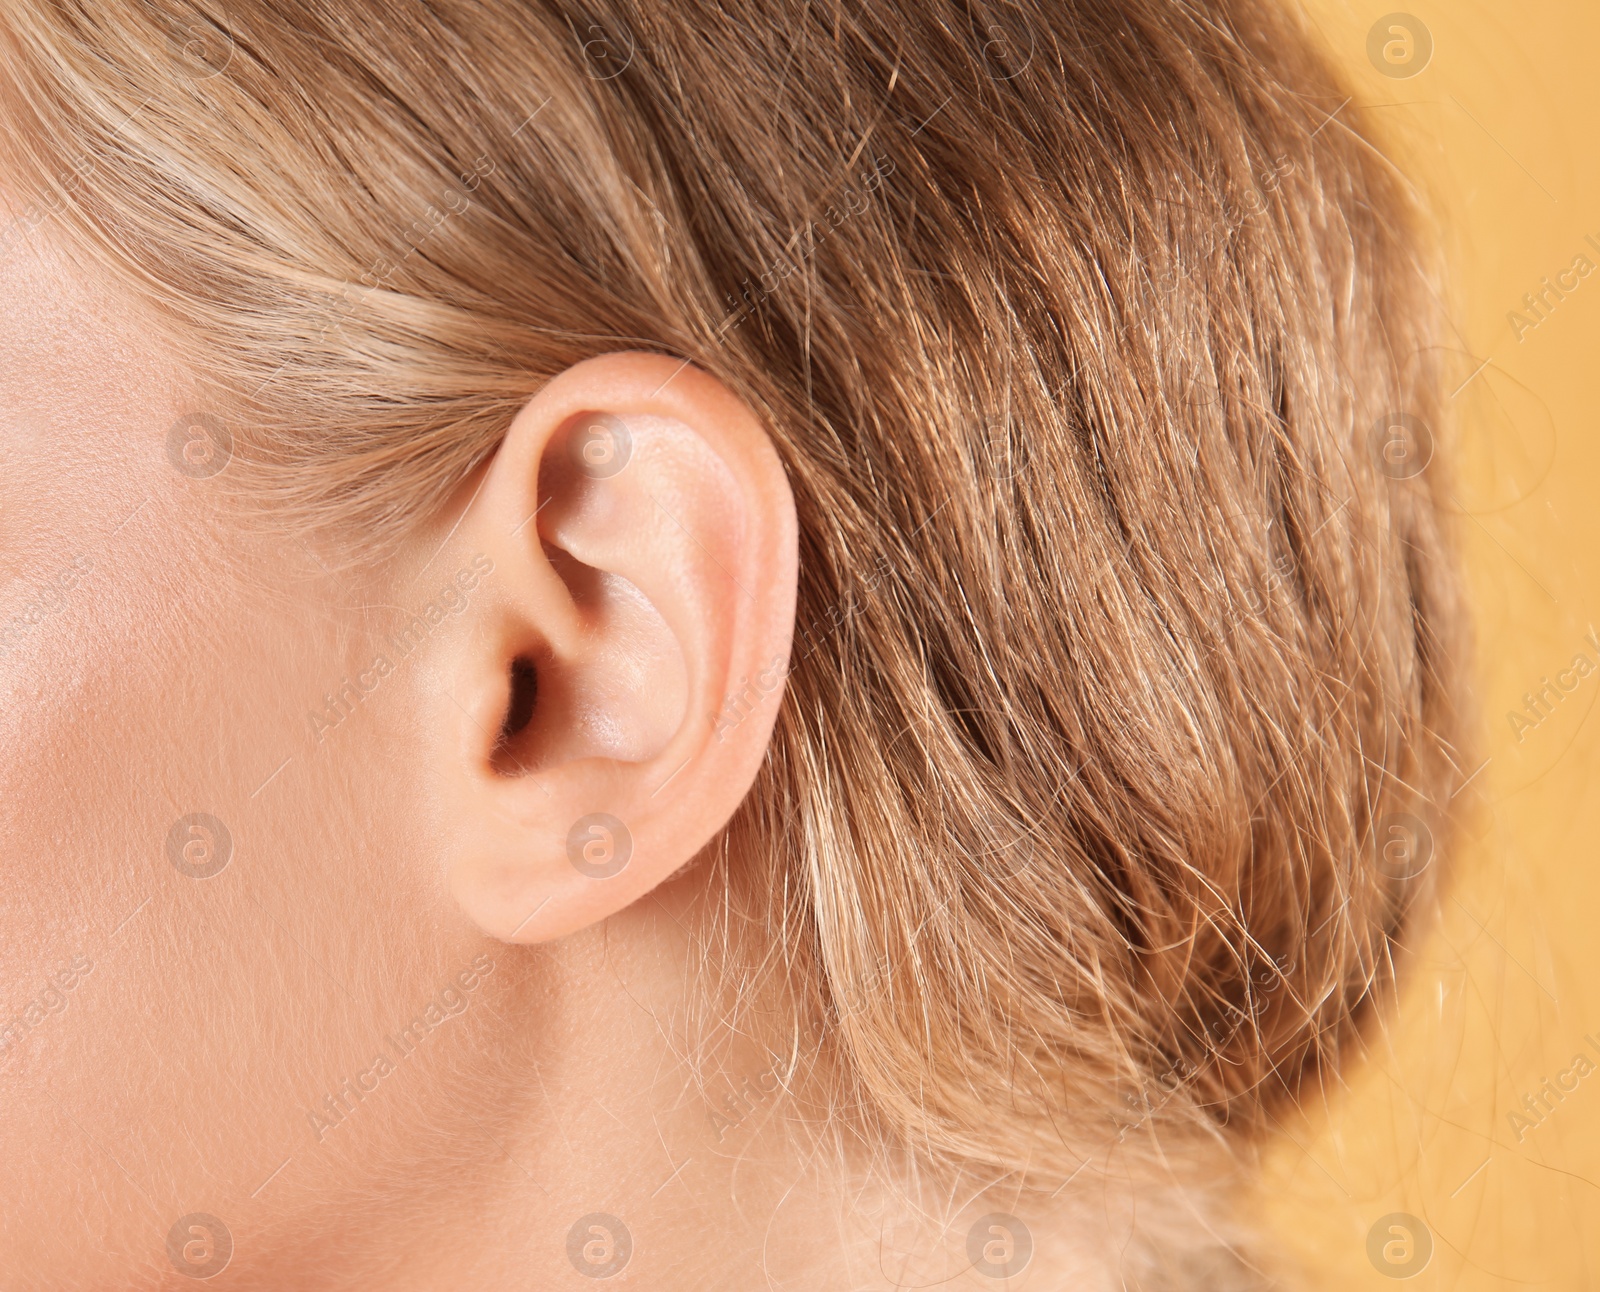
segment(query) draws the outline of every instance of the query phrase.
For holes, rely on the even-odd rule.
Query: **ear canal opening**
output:
[[[534,662],[527,657],[519,656],[513,660],[509,670],[509,693],[506,710],[496,741],[492,761],[497,771],[508,775],[524,770],[514,748],[517,737],[529,726],[536,706],[538,686],[538,674]]]

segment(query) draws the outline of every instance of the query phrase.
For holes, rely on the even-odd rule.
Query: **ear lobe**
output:
[[[463,538],[493,561],[494,572],[467,611],[472,629],[439,641],[449,701],[437,708],[439,738],[427,752],[437,773],[439,822],[453,892],[465,912],[488,933],[509,941],[540,942],[605,918],[659,885],[699,851],[731,816],[759,770],[781,696],[793,627],[797,564],[796,520],[787,478],[765,430],[747,406],[706,373],[655,354],[614,354],[587,361],[558,376],[517,415],[459,529]]]

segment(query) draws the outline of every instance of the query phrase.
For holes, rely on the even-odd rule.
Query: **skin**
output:
[[[750,1043],[695,1023],[692,937],[715,898],[708,866],[690,864],[747,792],[763,757],[782,687],[718,740],[708,719],[727,692],[789,651],[796,572],[795,511],[781,467],[755,416],[709,376],[656,356],[611,355],[570,370],[529,400],[497,455],[439,516],[420,516],[396,560],[333,575],[304,535],[265,535],[243,523],[216,482],[175,468],[168,429],[191,409],[189,383],[138,308],[41,228],[0,262],[0,531],[0,730],[0,817],[7,879],[0,902],[0,1025],[21,1017],[0,1057],[0,1288],[187,1287],[225,1242],[203,1212],[224,1224],[234,1252],[212,1287],[554,1288],[594,1286],[568,1258],[568,1232],[588,1212],[621,1218],[634,1244],[618,1283],[651,1288],[1006,1286],[970,1273],[952,1211],[911,1219],[815,1148],[816,1130],[793,1111],[822,1073],[785,1073],[796,1100],[777,1099],[771,1059]],[[575,467],[570,436],[597,409],[625,421],[634,440],[626,468],[602,479]],[[625,822],[633,847],[620,873],[596,879],[571,861],[574,824],[597,812]],[[516,658],[535,659],[540,686],[532,720],[507,751],[495,749]],[[386,638],[455,585],[440,621],[381,678],[371,671]],[[358,675],[374,685],[335,723],[323,697]],[[1032,1274],[1050,1268],[1044,1233]]]

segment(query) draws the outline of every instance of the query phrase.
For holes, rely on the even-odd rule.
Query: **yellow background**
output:
[[[1406,80],[1385,76],[1367,56],[1368,33],[1391,6],[1338,0],[1307,0],[1312,19],[1351,72],[1358,102],[1374,110],[1398,166],[1440,203],[1451,259],[1459,444],[1452,451],[1464,545],[1479,634],[1478,693],[1487,762],[1468,792],[1486,800],[1457,854],[1439,928],[1424,940],[1400,1012],[1325,1105],[1308,1111],[1273,1149],[1260,1206],[1269,1229],[1316,1289],[1600,1289],[1600,1055],[1584,1037],[1600,1038],[1600,797],[1592,789],[1600,746],[1600,672],[1586,678],[1539,726],[1515,734],[1507,715],[1524,709],[1521,696],[1573,661],[1600,612],[1600,272],[1584,280],[1519,339],[1506,315],[1584,252],[1599,266],[1600,222],[1600,0],[1472,1],[1408,6],[1434,37],[1428,66]],[[1419,1217],[1434,1245],[1429,1265],[1405,1282],[1382,1272],[1368,1257],[1368,1232],[1394,1211]],[[1535,1127],[1513,1129],[1507,1115],[1583,1051],[1598,1066]]]

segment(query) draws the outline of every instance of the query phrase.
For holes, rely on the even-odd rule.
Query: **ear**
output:
[[[693,857],[730,818],[763,761],[787,671],[797,578],[797,526],[789,482],[763,426],[745,403],[701,370],[658,355],[624,352],[582,362],[554,379],[518,413],[456,530],[477,555],[463,628],[434,638],[450,704],[437,710],[438,743],[432,748],[450,887],[462,910],[488,934],[513,942],[540,942],[603,920],[659,885]]]

